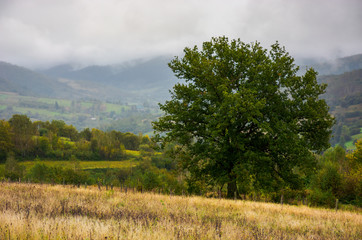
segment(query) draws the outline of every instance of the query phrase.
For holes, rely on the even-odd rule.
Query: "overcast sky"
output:
[[[277,40],[296,58],[312,57],[325,58],[340,57],[362,53],[362,0],[356,0],[203,0],[7,0],[0,0],[0,60],[32,68],[40,68],[66,63],[76,63],[84,65],[97,64],[117,64],[125,61],[142,58],[149,58],[161,55],[181,55],[184,47],[196,45],[209,40],[214,36],[227,36],[231,38],[239,38],[245,42],[259,41],[264,47],[268,47]]]

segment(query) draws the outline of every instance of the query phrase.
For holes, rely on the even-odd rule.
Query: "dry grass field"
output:
[[[161,195],[150,193],[142,193],[122,192],[118,189],[99,191],[96,187],[80,188],[58,186],[15,183],[0,183],[0,239],[339,239],[362,239],[362,214],[357,212],[337,211],[325,209],[318,209],[301,206],[292,206],[244,201]]]

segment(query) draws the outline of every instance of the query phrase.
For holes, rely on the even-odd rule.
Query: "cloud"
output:
[[[101,64],[113,64],[139,58],[146,58],[162,55],[179,55],[185,46],[191,46],[210,40],[211,37],[225,35],[231,38],[240,38],[244,42],[260,41],[266,48],[277,40],[295,57],[333,57],[361,53],[362,28],[359,26],[362,21],[361,9],[362,5],[359,0],[300,1],[296,0],[267,0],[259,1],[247,0],[243,1],[231,0],[220,1],[214,0],[209,1],[173,0],[53,0],[20,0],[16,1],[2,0],[0,4],[0,60],[6,61],[30,67],[48,67],[60,63]]]

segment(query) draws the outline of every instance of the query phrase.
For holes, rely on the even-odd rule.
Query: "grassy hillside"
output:
[[[81,93],[76,91],[65,84],[60,82],[55,78],[47,76],[43,74],[35,72],[25,68],[0,61],[0,91],[10,91],[15,92],[22,95],[39,96],[46,97],[70,97],[78,95],[78,97]]]
[[[338,211],[312,208],[304,206],[291,206],[277,204],[204,198],[161,195],[150,193],[139,193],[125,192],[118,189],[99,191],[96,187],[78,188],[45,185],[0,183],[0,239],[7,239],[339,239],[362,239],[362,217],[361,212]]]
[[[328,84],[327,91],[322,97],[325,98],[330,108],[330,112],[336,119],[336,123],[333,129],[333,134],[334,136],[331,141],[332,145],[339,144],[344,145],[349,149],[353,149],[353,140],[361,138],[360,134],[362,125],[362,69],[338,75],[319,76],[319,81]]]

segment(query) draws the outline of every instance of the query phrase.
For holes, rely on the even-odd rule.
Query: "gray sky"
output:
[[[70,62],[83,65],[96,64],[115,64],[134,59],[155,57],[161,55],[181,55],[184,47],[196,45],[209,40],[214,36],[227,36],[231,38],[239,38],[245,42],[259,41],[264,47],[268,47],[277,40],[296,58],[308,57],[329,58],[339,57],[362,53],[362,0],[356,0],[199,0],[0,0],[0,60],[32,68],[46,67]]]

